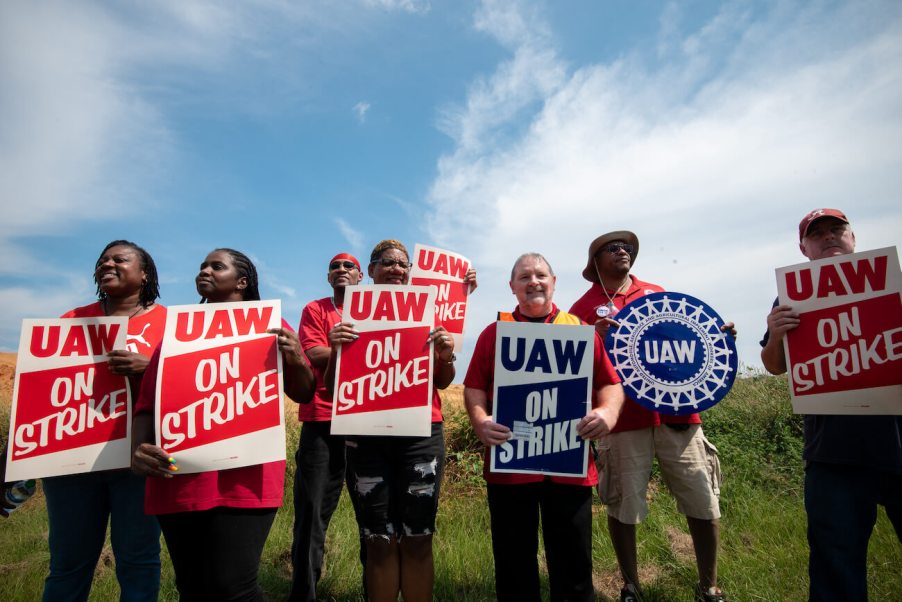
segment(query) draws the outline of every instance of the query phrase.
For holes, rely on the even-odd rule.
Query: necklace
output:
[[[139,301],[134,312],[128,316],[129,320],[134,317],[143,309],[145,308]],[[105,297],[102,302],[103,307],[104,315],[109,316],[108,301],[106,297]]]
[[[606,305],[598,307],[595,313],[600,317],[605,317],[613,313],[616,313],[614,302],[612,296],[608,294],[605,284],[600,280],[599,284],[601,289],[608,301]],[[631,281],[628,275],[626,278],[614,292],[614,297],[616,297]]]
[[[340,310],[335,302],[335,299],[334,294],[330,297],[330,301],[334,310],[338,316],[339,317],[339,321],[341,321],[342,315],[342,311]]]

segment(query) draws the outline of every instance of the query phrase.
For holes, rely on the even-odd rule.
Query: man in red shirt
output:
[[[493,322],[479,336],[465,379],[465,400],[471,424],[487,451],[484,469],[490,513],[497,599],[501,602],[539,602],[538,533],[540,514],[552,601],[588,602],[596,600],[592,578],[592,486],[598,482],[594,464],[590,463],[586,477],[547,476],[539,474],[492,473],[489,468],[488,447],[507,443],[512,434],[509,427],[492,421],[492,410],[497,322]],[[536,253],[526,253],[517,260],[512,271],[510,285],[519,305],[512,313],[498,315],[501,320],[565,325],[582,323],[577,318],[558,309],[552,301],[556,279],[545,258]],[[593,359],[593,407],[577,425],[576,430],[581,439],[596,439],[609,432],[616,420],[624,401],[622,387],[596,335]],[[578,400],[562,399],[561,404]]]
[[[316,599],[316,586],[321,574],[326,529],[337,506],[345,478],[345,443],[343,435],[331,435],[332,398],[326,389],[323,378],[330,353],[328,332],[341,321],[345,287],[359,284],[363,277],[358,260],[352,255],[340,252],[329,262],[327,280],[334,291],[331,296],[309,302],[302,313],[298,334],[302,348],[311,364],[317,383],[312,403],[299,405],[299,419],[304,423],[296,456],[296,471],[294,483],[294,497],[295,517],[292,551],[293,577],[289,601],[312,602]]]
[[[724,600],[723,593],[717,586],[717,552],[719,541],[719,496],[720,472],[716,449],[704,438],[699,415],[674,416],[664,415],[646,409],[628,397],[617,424],[599,447],[599,493],[606,506],[609,531],[624,581],[620,599],[628,602],[640,600],[636,537],[636,525],[648,514],[646,495],[653,459],[657,457],[661,472],[677,502],[678,510],[686,515],[695,550],[699,577],[696,598],[707,602]],[[593,285],[570,309],[570,313],[595,326],[603,340],[609,328],[616,325],[616,313],[627,304],[648,294],[665,291],[660,286],[642,281],[629,273],[640,248],[638,238],[631,231],[613,231],[598,237],[591,243],[583,276]]]

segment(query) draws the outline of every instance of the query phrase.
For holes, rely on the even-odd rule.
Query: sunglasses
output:
[[[403,270],[408,270],[412,267],[412,263],[404,261],[386,258],[382,258],[371,262],[373,264],[377,263],[386,268],[391,268],[396,265]]]
[[[627,254],[632,255],[634,251],[634,246],[630,244],[615,242],[607,245],[602,250],[612,254],[615,254],[622,250],[626,252]]]
[[[342,268],[349,271],[352,270],[359,270],[358,266],[354,263],[350,261],[333,261],[329,266],[329,270],[332,271]]]

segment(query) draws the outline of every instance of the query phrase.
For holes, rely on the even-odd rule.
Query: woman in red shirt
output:
[[[232,469],[180,475],[170,470],[169,454],[154,444],[153,417],[159,351],[151,361],[136,411],[133,431],[136,445],[132,463],[134,471],[154,477],[147,480],[146,512],[158,516],[172,561],[181,601],[186,602],[200,600],[263,600],[263,595],[256,581],[262,550],[283,495],[285,460]],[[247,256],[235,250],[223,248],[214,250],[205,259],[195,280],[202,302],[212,303],[260,300],[256,268]],[[297,402],[309,402],[315,389],[313,375],[303,356],[297,336],[284,319],[282,328],[269,331],[278,335],[278,343],[283,359],[283,381],[286,394]]]

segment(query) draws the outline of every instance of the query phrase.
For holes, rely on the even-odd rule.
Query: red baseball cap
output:
[[[805,215],[799,224],[799,237],[800,243],[805,236],[811,224],[819,219],[827,217],[833,217],[847,224],[850,223],[844,213],[837,209],[829,208],[820,208],[812,211]]]
[[[348,253],[339,253],[332,258],[329,262],[329,265],[336,261],[347,260],[353,262],[356,266],[358,271],[360,271],[360,263],[357,258],[352,255]]]

